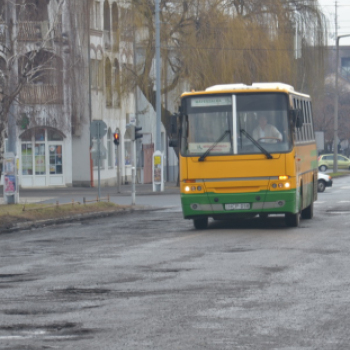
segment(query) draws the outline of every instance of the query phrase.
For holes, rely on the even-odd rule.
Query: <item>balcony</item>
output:
[[[36,85],[26,85],[21,89],[19,97],[20,103],[25,104],[40,104],[44,105],[49,104],[63,104],[63,96],[62,87],[55,85]]]
[[[18,22],[18,41],[39,41],[44,39],[49,30],[50,26],[48,21],[44,21],[40,22]],[[48,38],[53,39],[56,41],[62,41],[62,23],[56,23],[54,28],[52,32]]]

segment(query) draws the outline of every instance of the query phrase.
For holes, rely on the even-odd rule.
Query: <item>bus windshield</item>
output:
[[[200,156],[201,160],[208,155],[256,154],[266,153],[264,154],[287,152],[291,149],[291,141],[288,119],[288,96],[283,93],[244,93],[235,95],[229,94],[218,95],[192,96],[184,98],[183,103],[184,115],[182,129],[181,150],[183,156]]]

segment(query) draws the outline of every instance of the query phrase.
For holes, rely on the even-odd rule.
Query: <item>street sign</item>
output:
[[[107,159],[107,150],[103,144],[100,144],[100,146],[98,146],[98,142],[97,140],[93,140],[93,145],[90,151],[91,152],[91,156],[93,160],[98,161],[98,159]]]
[[[93,120],[90,125],[90,133],[92,138],[95,138],[100,139],[106,135],[107,131],[107,126],[105,122],[101,120]]]

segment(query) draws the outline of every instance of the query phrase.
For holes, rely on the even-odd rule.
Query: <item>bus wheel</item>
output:
[[[313,217],[313,200],[312,203],[306,208],[302,210],[302,218],[305,219],[312,219]]]
[[[202,217],[204,218],[199,218],[193,219],[193,223],[195,228],[198,229],[206,229],[208,225],[208,217]]]
[[[286,213],[285,216],[285,221],[287,226],[290,227],[298,227],[300,222],[300,214],[299,212],[295,214],[290,213]]]

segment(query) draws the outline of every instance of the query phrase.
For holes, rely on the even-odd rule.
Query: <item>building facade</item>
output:
[[[130,181],[132,165],[138,166],[138,182],[144,182],[144,168],[149,172],[151,159],[143,157],[154,143],[154,129],[155,112],[139,91],[137,95],[135,87],[128,90],[121,86],[121,74],[135,63],[133,32],[121,24],[121,20],[130,14],[124,3],[116,0],[70,0],[48,1],[44,0],[6,1],[1,2],[0,13],[0,45],[11,45],[16,60],[9,70],[9,57],[0,54],[0,70],[7,79],[6,83],[10,90],[15,86],[19,87],[19,93],[11,107],[10,116],[16,120],[16,153],[19,160],[19,183],[23,187],[72,186],[95,186],[97,182],[98,163],[91,158],[90,149],[95,147],[96,140],[90,138],[90,123],[94,120],[103,120],[107,126],[106,134],[101,140],[102,147],[106,150],[106,159],[100,159],[100,167],[101,185],[115,186],[120,174],[120,184]],[[138,144],[136,155],[127,131],[129,125],[141,123],[144,129],[145,136]],[[169,180],[175,180],[177,159],[173,153],[166,159],[165,165]],[[162,145],[164,153],[169,155],[165,131],[162,125]],[[120,134],[120,145],[116,147],[113,141],[113,134],[118,130]],[[141,105],[149,111],[143,117],[139,112]],[[6,138],[9,134],[4,130],[2,137]],[[15,23],[10,34],[10,23]]]

